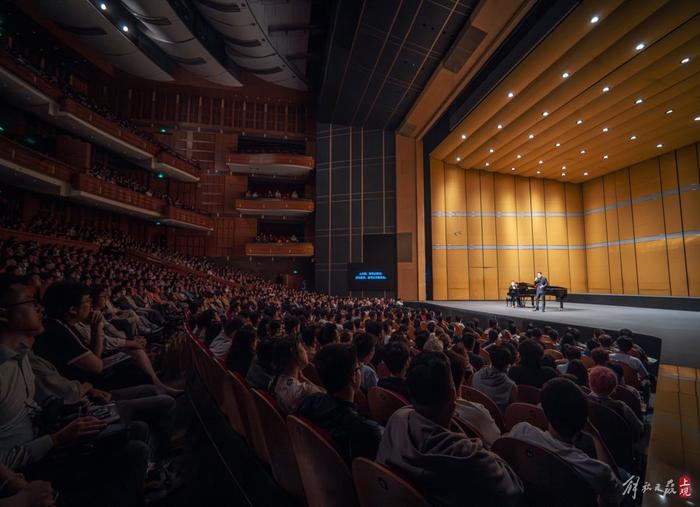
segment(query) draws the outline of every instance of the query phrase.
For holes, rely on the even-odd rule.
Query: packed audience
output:
[[[249,199],[296,199],[301,198],[300,194],[296,190],[283,192],[278,189],[274,190],[274,191],[270,189],[265,192],[261,191],[260,192],[256,191],[247,190],[244,196]]]
[[[296,243],[302,241],[294,234],[289,236],[274,234],[262,233],[255,236],[255,242],[260,243]]]

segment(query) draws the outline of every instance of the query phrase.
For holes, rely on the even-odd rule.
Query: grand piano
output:
[[[532,306],[534,307],[534,300],[536,292],[536,288],[534,284],[519,281],[517,289],[517,296],[524,305],[524,298],[530,298]],[[548,285],[545,289],[545,296],[553,296],[560,305],[560,310],[563,310],[563,303],[568,293],[567,288],[558,286]]]

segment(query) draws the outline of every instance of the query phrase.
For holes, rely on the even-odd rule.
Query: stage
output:
[[[547,301],[547,312],[534,312],[529,305],[524,308],[506,307],[505,301],[428,301],[406,303],[412,306],[426,306],[432,309],[441,311],[446,315],[461,315],[463,318],[477,316],[485,323],[484,319],[493,316],[502,319],[513,319],[521,327],[530,322],[538,322],[542,325],[548,324],[560,331],[568,325],[581,329],[583,337],[588,338],[592,329],[601,328],[607,331],[616,331],[622,328],[628,328],[638,335],[638,340],[651,356],[659,358],[661,363],[698,368],[700,364],[700,312],[624,306],[576,303],[565,303],[563,311],[559,311],[559,304],[553,301]]]

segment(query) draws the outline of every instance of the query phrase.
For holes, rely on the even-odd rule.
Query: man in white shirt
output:
[[[642,380],[646,379],[649,375],[646,368],[640,359],[629,354],[634,345],[632,340],[629,337],[623,336],[617,339],[617,344],[620,352],[610,354],[610,360],[621,362],[626,364],[636,371]]]

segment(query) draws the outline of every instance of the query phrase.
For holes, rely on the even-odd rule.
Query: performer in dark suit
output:
[[[520,298],[518,294],[518,286],[515,281],[511,281],[507,294],[507,306],[509,305],[516,306],[516,302],[518,307],[522,306]]]
[[[539,304],[540,298],[542,301],[542,311],[545,312],[545,290],[548,285],[548,281],[541,272],[538,272],[534,282],[536,288],[535,301],[536,306],[533,311],[539,311]]]

